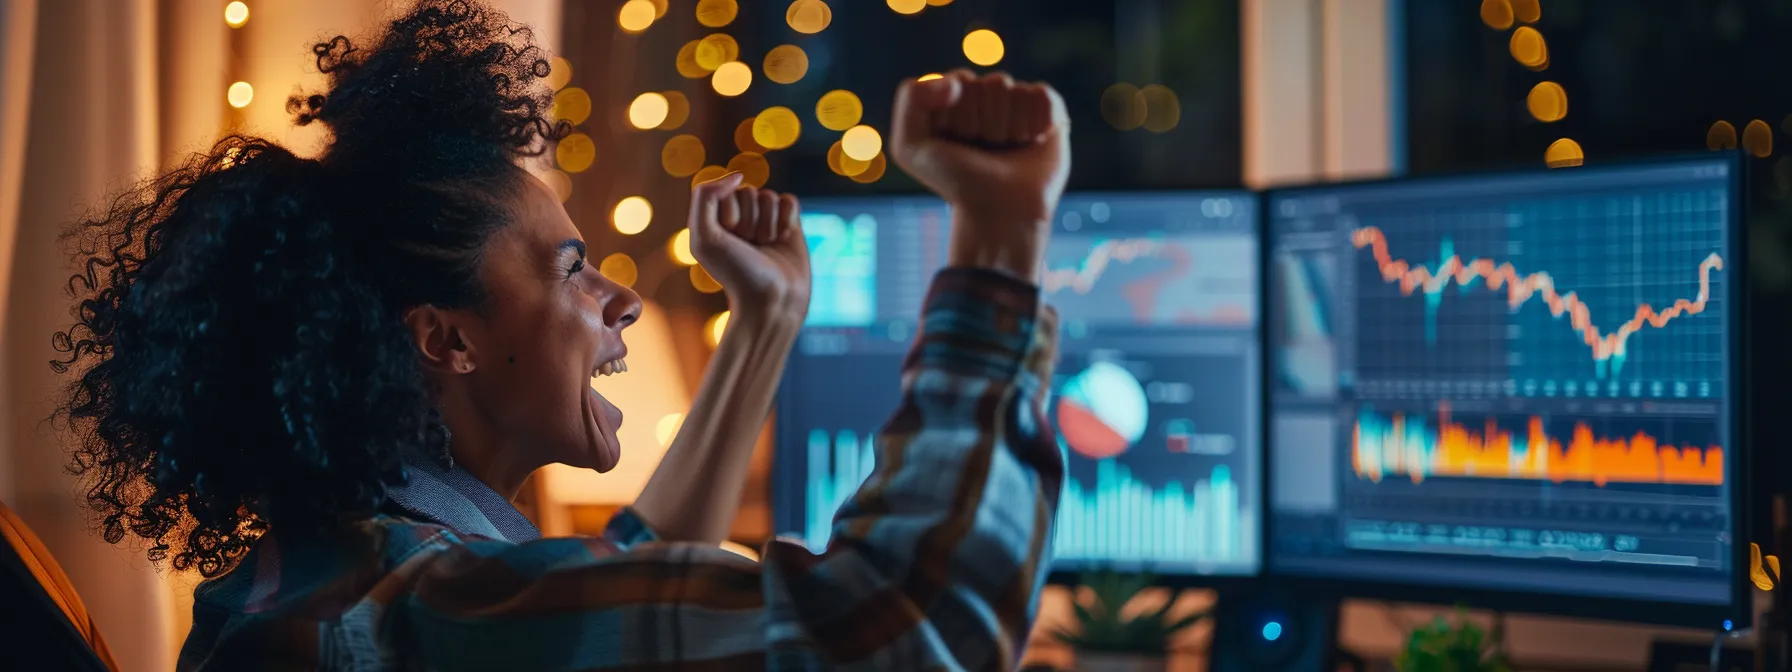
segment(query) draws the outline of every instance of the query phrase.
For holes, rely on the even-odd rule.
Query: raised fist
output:
[[[769,190],[741,186],[742,175],[734,173],[694,187],[689,223],[692,255],[724,287],[734,313],[762,311],[775,318],[801,321],[806,314],[810,293],[810,270],[807,245],[800,227],[800,209],[796,197]]]
[[[991,267],[1029,280],[1036,279],[1053,217],[1068,176],[1070,161],[1068,116],[1062,98],[1047,84],[1018,83],[1002,72],[980,77],[962,69],[935,81],[906,81],[897,92],[890,152],[900,167],[952,205],[955,219],[950,260],[953,264]]]

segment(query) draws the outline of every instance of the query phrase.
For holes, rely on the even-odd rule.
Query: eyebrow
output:
[[[587,248],[583,241],[576,239],[568,239],[558,244],[555,248],[555,254],[557,255],[561,252],[569,248],[577,251],[580,257],[587,257]]]

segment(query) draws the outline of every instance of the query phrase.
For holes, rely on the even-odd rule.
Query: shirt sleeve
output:
[[[903,366],[901,403],[880,432],[875,472],[835,517],[831,545],[819,556],[798,542],[773,540],[756,563],[713,546],[661,543],[625,510],[602,538],[541,540],[518,545],[487,541],[453,544],[411,564],[405,593],[393,596],[387,626],[428,669],[737,669],[1012,669],[1020,657],[1047,572],[1048,544],[1064,472],[1064,460],[1043,410],[1043,390],[1055,361],[1056,319],[1036,287],[1006,276],[972,269],[949,269],[937,275],[925,304],[920,332]]]

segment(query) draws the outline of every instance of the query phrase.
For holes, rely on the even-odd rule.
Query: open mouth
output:
[[[629,371],[624,358],[618,358],[604,361],[596,365],[591,372],[591,377],[608,376]]]

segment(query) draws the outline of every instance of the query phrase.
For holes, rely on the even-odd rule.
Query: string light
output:
[[[917,78],[917,82],[921,82],[942,79],[943,75],[939,73],[928,73]]]
[[[662,148],[661,158],[662,166],[667,173],[674,177],[685,177],[693,175],[703,167],[706,156],[706,148],[696,135],[682,134],[669,139]]]
[[[688,79],[697,79],[705,77],[712,73],[714,68],[707,68],[697,61],[696,55],[701,44],[701,40],[693,40],[682,46],[676,56],[676,67],[680,75]]]
[[[718,94],[728,97],[738,96],[745,92],[750,86],[752,77],[752,70],[742,62],[732,61],[724,64],[717,68],[712,78],[712,87]]]
[[[779,84],[792,84],[800,80],[805,76],[809,66],[808,54],[798,46],[786,44],[775,47],[768,52],[763,63],[763,69],[768,79]]]
[[[1513,8],[1508,0],[1483,0],[1479,12],[1481,18],[1486,25],[1496,30],[1506,30],[1513,25],[1515,18]]]
[[[612,224],[617,231],[625,235],[633,235],[643,232],[649,225],[652,218],[652,206],[648,200],[640,196],[631,196],[623,199],[614,207],[612,214]]]
[[[842,153],[847,157],[861,161],[870,161],[879,156],[882,148],[882,142],[881,135],[872,127],[861,125],[848,129],[841,138]]]
[[[752,128],[752,136],[755,142],[769,150],[779,150],[788,148],[800,138],[801,124],[795,113],[787,108],[779,106],[766,109],[755,117]]]
[[[744,152],[737,155],[730,160],[727,166],[727,171],[737,171],[742,173],[742,184],[756,188],[765,186],[770,176],[770,165],[760,153]]]
[[[246,24],[249,18],[249,8],[244,2],[237,1],[228,3],[225,9],[225,20],[228,26],[232,28],[240,28]]]
[[[656,127],[660,130],[676,130],[689,120],[690,106],[688,99],[681,91],[665,91],[660,93],[667,99],[668,111],[666,118]]]
[[[239,81],[230,85],[227,91],[227,101],[233,108],[245,108],[252,102],[254,95],[253,87],[247,82]]]
[[[1529,26],[1520,26],[1513,34],[1509,42],[1509,51],[1513,58],[1521,64],[1533,70],[1541,70],[1547,68],[1549,60],[1547,44],[1540,32]]]
[[[593,103],[589,94],[584,89],[577,87],[562,88],[555,96],[553,111],[556,118],[575,125],[583,123],[591,114],[593,107]]]
[[[885,173],[887,166],[886,155],[880,153],[869,162],[865,170],[850,177],[853,181],[864,184],[869,184],[878,181]]]
[[[1559,84],[1551,81],[1537,83],[1527,96],[1527,107],[1532,116],[1540,122],[1549,123],[1559,121],[1565,117],[1568,109],[1568,103],[1565,91]]]
[[[547,77],[546,82],[552,90],[558,91],[570,83],[572,75],[572,67],[570,62],[563,57],[555,56],[550,59],[550,71]]]
[[[705,327],[705,331],[708,343],[712,347],[716,346],[723,339],[730,317],[730,311],[723,311],[710,318]]]
[[[1563,138],[1557,140],[1547,148],[1545,157],[1546,165],[1551,168],[1562,168],[1580,166],[1584,164],[1584,152],[1578,143],[1568,138]]]
[[[648,29],[658,17],[659,11],[653,2],[649,0],[628,0],[619,9],[617,18],[618,26],[627,33],[641,33]]]
[[[992,66],[1000,62],[1005,54],[1005,48],[1002,40],[998,34],[988,29],[979,29],[969,33],[964,37],[962,45],[963,52],[967,59],[978,65],[985,66]]]
[[[1766,122],[1757,119],[1749,122],[1745,127],[1742,134],[1742,147],[1753,156],[1757,158],[1766,158],[1772,154],[1773,141],[1771,128]]]
[[[900,14],[907,15],[912,15],[921,12],[927,5],[926,0],[886,0],[887,5],[894,11]]]
[[[556,159],[561,169],[569,173],[579,173],[589,168],[595,160],[596,149],[594,141],[587,135],[583,133],[574,133],[560,140],[556,147]]]
[[[689,229],[681,229],[672,239],[669,248],[670,253],[674,261],[687,266],[697,263],[691,250]]]
[[[710,294],[720,292],[723,288],[717,280],[700,265],[692,265],[690,269],[690,277],[693,287],[701,293]]]
[[[1734,149],[1738,146],[1737,133],[1734,127],[1727,121],[1719,120],[1710,127],[1707,134],[1707,145],[1710,150],[1717,151]]]
[[[663,94],[652,92],[639,94],[628,107],[628,115],[630,122],[635,128],[644,130],[654,128],[662,124],[667,119],[670,109],[669,101]]]
[[[699,0],[695,9],[696,18],[701,25],[711,28],[721,28],[733,22],[738,14],[738,6],[735,0]]]
[[[842,90],[835,90],[823,95],[817,102],[816,113],[818,120],[824,128],[835,131],[844,131],[858,124],[862,120],[863,106],[861,101],[853,92]]]
[[[729,35],[720,33],[710,35],[698,41],[695,48],[694,57],[696,64],[707,71],[715,71],[725,64],[737,60],[740,53],[738,42]]]
[[[614,253],[603,259],[599,266],[599,273],[623,286],[632,287],[638,279],[638,268],[632,257],[623,253]]]
[[[1123,82],[1111,85],[1103,93],[1100,102],[1101,113],[1105,121],[1118,130],[1127,131],[1137,129],[1145,123],[1147,110],[1147,103],[1139,87]]]
[[[821,0],[794,0],[787,10],[786,17],[787,23],[792,29],[804,34],[816,34],[827,28],[831,23],[832,14],[831,9],[827,3]]]
[[[756,117],[748,117],[737,125],[733,137],[735,146],[739,152],[748,152],[762,154],[771,151],[758,143],[753,136]]]
[[[1180,119],[1180,102],[1174,91],[1163,85],[1151,85],[1140,89],[1140,96],[1145,102],[1146,115],[1142,125],[1148,131],[1156,133],[1164,133],[1177,126]]]
[[[831,171],[842,176],[851,177],[861,174],[869,168],[870,162],[853,159],[845,155],[840,141],[836,141],[830,148],[827,155],[827,161]]]
[[[729,172],[725,167],[714,165],[710,165],[702,168],[692,177],[692,187],[720,178]]]

